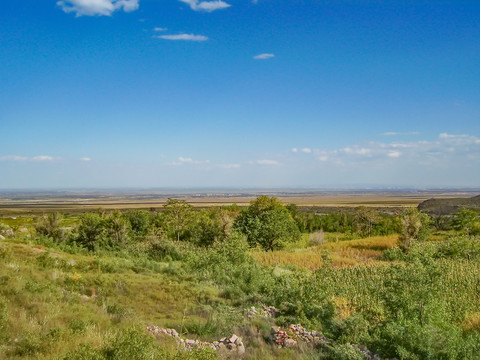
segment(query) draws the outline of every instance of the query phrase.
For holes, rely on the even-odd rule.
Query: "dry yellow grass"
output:
[[[329,259],[334,267],[353,266],[361,264],[374,264],[380,262],[376,259],[381,256],[382,252],[395,246],[398,241],[398,235],[391,235],[389,236],[379,236],[362,239],[329,243],[318,246],[305,249],[287,250],[282,250],[270,252],[254,251],[253,255],[257,262],[267,266],[291,266],[299,268],[304,268],[312,271],[321,267],[324,261],[324,253],[328,254]]]
[[[398,235],[397,234],[393,235],[383,236],[378,236],[355,240],[348,240],[336,242],[332,242],[321,245],[320,248],[327,250],[331,250],[335,251],[347,249],[369,250],[372,251],[383,251],[392,248],[397,245],[398,241]]]
[[[255,251],[253,255],[257,262],[267,266],[291,266],[313,270],[318,269],[323,264],[321,253],[317,252],[306,251],[302,252],[293,252],[280,250],[280,251],[265,252],[261,251]]]
[[[480,312],[476,312],[466,317],[466,318],[462,324],[462,328],[466,331],[480,331]]]

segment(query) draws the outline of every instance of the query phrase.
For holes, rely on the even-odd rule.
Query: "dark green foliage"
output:
[[[101,242],[104,231],[104,221],[100,215],[95,213],[87,213],[82,215],[77,230],[78,233],[76,241],[83,246],[92,251],[98,243]]]
[[[475,235],[480,234],[480,216],[478,212],[471,210],[463,208],[454,215],[453,222],[453,226],[455,230],[464,232],[467,235]]]
[[[438,251],[436,255],[438,257],[460,259],[473,259],[477,260],[480,259],[480,239],[475,237],[462,236],[458,236],[450,239],[440,245]]]
[[[377,210],[364,207],[357,208],[352,211],[341,211],[325,214],[310,212],[302,212],[295,206],[288,205],[289,210],[297,224],[301,232],[311,233],[320,230],[327,232],[337,232],[347,234],[354,234],[358,237],[389,235],[399,232],[400,226],[399,217],[391,214],[381,213]]]
[[[131,229],[134,235],[138,236],[142,236],[146,235],[149,229],[150,221],[150,215],[148,211],[142,210],[129,210],[123,213],[123,217],[129,222]]]
[[[183,257],[177,246],[173,241],[165,238],[157,238],[152,240],[148,249],[148,254],[151,259],[158,261],[166,261],[179,260]]]
[[[195,214],[195,221],[192,225],[193,228],[191,232],[193,240],[196,244],[204,246],[209,246],[218,241],[223,241],[231,232],[234,220],[235,213],[226,210],[222,208],[214,208],[212,209],[200,211]]]
[[[252,247],[259,245],[266,250],[282,249],[286,243],[297,241],[300,237],[300,233],[296,224],[289,212],[278,199],[266,196],[262,196],[251,202],[249,207],[241,213],[235,222],[235,228],[247,236],[247,240]]]
[[[105,234],[108,245],[113,246],[118,246],[125,245],[128,241],[130,239],[129,234],[132,227],[132,220],[136,225],[138,230],[140,221],[138,219],[142,219],[141,215],[136,216],[129,212],[128,211],[129,216],[124,217],[119,211],[115,211],[103,220],[103,226],[105,230]],[[144,231],[148,230],[148,226],[143,230]],[[140,234],[139,232],[135,231],[135,233]]]

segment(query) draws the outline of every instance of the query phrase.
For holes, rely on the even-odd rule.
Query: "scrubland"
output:
[[[361,359],[365,357],[351,344],[363,345],[385,359],[476,359],[480,350],[480,239],[478,233],[478,213],[460,213],[443,222],[435,222],[416,213],[381,214],[362,207],[353,212],[318,216],[264,197],[243,210],[233,206],[196,211],[181,201],[173,201],[160,212],[135,211],[117,212],[100,211],[72,217],[50,214],[39,218],[23,217],[0,219],[0,320],[0,358],[21,359],[205,359],[230,358],[263,359]],[[152,335],[145,330],[150,325],[174,328],[184,337],[212,341],[235,333],[243,338],[246,351],[242,356],[203,348],[185,352],[172,338]],[[290,348],[280,348],[268,341],[271,326],[287,327],[298,323],[331,339],[329,346],[315,347],[303,344]],[[247,317],[246,309],[272,305],[280,311],[277,317]],[[276,220],[295,223],[295,227],[277,224]]]

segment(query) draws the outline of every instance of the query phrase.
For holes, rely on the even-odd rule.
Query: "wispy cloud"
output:
[[[34,161],[41,162],[58,160],[61,158],[44,155],[39,155],[31,157],[24,156],[18,155],[7,155],[3,156],[0,156],[0,161]]]
[[[386,136],[401,136],[416,135],[420,135],[420,132],[414,131],[410,132],[386,132],[381,135]]]
[[[258,60],[265,60],[275,57],[275,55],[270,53],[263,53],[258,55],[257,55],[253,57],[253,59]]]
[[[80,158],[79,160],[84,162],[88,162],[92,160],[91,159],[90,157],[82,157],[84,158]]]
[[[57,5],[66,13],[75,13],[75,17],[86,16],[110,16],[113,12],[121,10],[128,12],[138,9],[139,5],[139,0],[63,0],[57,1]]]
[[[45,155],[38,155],[40,156],[35,156],[31,159],[34,161],[51,161],[55,160],[55,158],[51,156]]]
[[[3,155],[5,156],[0,156],[0,160],[5,161],[25,161],[29,160],[29,158],[24,156],[16,155]]]
[[[167,31],[168,29],[169,28],[156,27],[155,26],[154,31],[159,32]]]
[[[302,149],[294,148],[290,151],[294,153],[310,153],[318,160],[322,162],[329,161],[333,163],[346,165],[348,164],[380,161],[383,159],[390,159],[390,161],[401,158],[407,161],[420,161],[425,164],[428,161],[439,161],[447,159],[457,159],[460,161],[466,157],[471,160],[475,160],[480,161],[480,138],[470,135],[463,134],[457,135],[445,133],[441,133],[436,140],[430,141],[422,140],[406,142],[368,142],[364,144],[354,144],[335,150],[302,148]]]
[[[255,161],[256,164],[263,165],[280,165],[280,163],[279,162],[275,160],[266,159],[263,159]]]
[[[241,165],[239,164],[218,164],[217,167],[225,169],[236,169],[241,167]]]
[[[195,160],[189,157],[185,157],[179,156],[181,157],[178,157],[177,161],[172,162],[167,164],[168,165],[178,166],[192,164],[209,164],[210,162],[210,160],[206,160],[202,161],[198,160]]]
[[[393,158],[397,158],[401,156],[403,154],[399,151],[389,151],[387,154],[387,156]]]
[[[198,42],[203,41],[207,41],[208,37],[202,35],[186,34],[176,34],[174,35],[162,35],[156,36],[154,37],[167,40],[180,41],[196,41]]]
[[[210,1],[188,0],[178,0],[189,5],[192,10],[197,11],[211,12],[217,10],[224,9],[230,7],[231,5],[225,2],[220,0]]]

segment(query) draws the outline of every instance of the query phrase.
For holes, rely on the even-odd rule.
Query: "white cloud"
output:
[[[412,135],[420,135],[420,132],[414,131],[410,132],[386,132],[381,135],[386,136],[395,136]]]
[[[177,40],[186,41],[207,41],[208,37],[202,35],[186,34],[177,34],[175,35],[167,35],[155,36],[158,38],[168,40]]]
[[[230,7],[231,5],[225,2],[220,0],[210,1],[188,0],[178,0],[185,3],[189,5],[192,10],[197,11],[211,12],[217,10],[224,9]]]
[[[49,156],[47,155],[39,155],[31,157],[24,156],[18,155],[6,155],[4,156],[0,156],[0,161],[37,161],[41,162],[48,161],[52,161],[61,159],[61,158]]]
[[[279,161],[266,159],[260,159],[262,160],[257,160],[256,163],[260,165],[280,165]]]
[[[431,141],[423,140],[404,142],[368,142],[362,145],[356,144],[350,145],[340,149],[329,150],[323,149],[311,149],[317,160],[323,162],[327,161],[339,165],[372,164],[382,164],[382,161],[387,158],[402,158],[402,161],[409,162],[413,162],[425,164],[434,162],[438,164],[445,164],[449,163],[454,164],[463,162],[467,159],[471,162],[473,160],[480,161],[480,138],[475,136],[462,134],[456,135],[445,133],[441,133],[436,140]],[[304,151],[298,149],[297,152]]]
[[[253,57],[253,59],[258,60],[264,60],[269,59],[275,57],[275,55],[270,53],[264,53],[257,55]]]
[[[363,156],[368,155],[371,153],[371,149],[366,148],[362,147],[361,148],[355,145],[356,146],[348,147],[344,148],[340,150],[346,154],[351,155],[358,155]]]
[[[189,157],[184,157],[180,156],[177,161],[176,161],[169,163],[168,164],[168,165],[179,166],[186,164],[206,164],[210,163],[210,160],[198,161],[200,160],[195,160]]]
[[[81,158],[78,160],[82,161],[86,162],[91,161],[91,158],[89,157],[85,157]]]
[[[389,151],[387,154],[387,156],[392,158],[396,158],[400,157],[402,153],[399,151]]]
[[[194,162],[192,158],[188,158],[180,157],[177,159],[182,163],[192,163]]]
[[[233,169],[240,168],[240,164],[219,164],[217,165],[219,168],[228,169]]]
[[[63,0],[57,1],[57,5],[61,7],[64,12],[69,13],[74,12],[76,17],[83,16],[110,16],[113,12],[121,10],[128,12],[138,9],[139,5],[139,0]]]
[[[155,26],[154,31],[162,32],[163,31],[167,31],[168,29],[169,28],[156,27]]]
[[[29,158],[24,156],[14,155],[6,155],[4,156],[0,156],[0,160],[3,161],[24,161],[29,160]]]
[[[293,148],[292,147],[291,152],[296,153],[298,152],[298,148]]]
[[[310,153],[313,151],[309,148],[303,148],[300,150],[304,153]]]
[[[37,161],[51,161],[55,160],[55,158],[51,156],[43,155],[38,155],[40,156],[35,156],[30,160]]]

